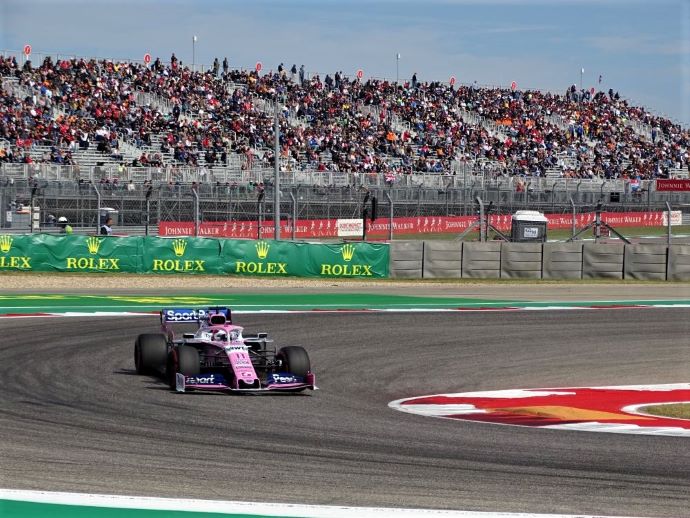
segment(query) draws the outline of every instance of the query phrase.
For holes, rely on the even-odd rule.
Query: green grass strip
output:
[[[690,419],[690,403],[679,403],[675,404],[652,405],[642,408],[641,410],[646,413],[657,416],[673,418]]]
[[[473,298],[443,298],[365,294],[264,294],[247,293],[230,295],[206,294],[175,296],[122,295],[112,296],[80,295],[0,295],[0,313],[62,312],[69,311],[155,311],[165,307],[181,307],[228,306],[235,309],[309,310],[314,309],[374,309],[424,307],[440,308],[488,304],[509,305],[518,302],[511,300],[489,300]]]
[[[451,297],[418,297],[414,296],[358,293],[338,294],[270,294],[241,293],[232,295],[198,294],[177,296],[159,295],[59,295],[55,294],[5,295],[0,296],[0,314],[17,314],[79,312],[116,312],[121,311],[138,312],[157,311],[165,307],[175,308],[192,307],[227,306],[237,310],[253,311],[266,310],[319,310],[408,309],[507,308],[588,307],[599,307],[665,305],[670,306],[690,304],[690,300],[616,300],[594,301],[540,301]]]
[[[0,517],[5,518],[195,518],[199,517],[208,518],[259,518],[267,515],[243,514],[208,513],[185,511],[159,510],[133,509],[53,504],[8,500],[0,500]]]

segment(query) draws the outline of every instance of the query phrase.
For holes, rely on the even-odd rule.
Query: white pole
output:
[[[582,91],[583,85],[583,76],[585,69],[583,68],[581,68],[580,79],[580,91]]]
[[[280,130],[279,123],[279,98],[277,94],[275,99],[274,122],[274,189],[274,238],[276,241],[281,239],[280,218],[280,185],[279,156],[280,152],[279,141],[279,134]],[[293,220],[293,225],[295,224]]]
[[[197,36],[195,34],[192,41],[193,45],[192,65],[192,71],[194,71],[195,67],[195,44],[197,40]]]

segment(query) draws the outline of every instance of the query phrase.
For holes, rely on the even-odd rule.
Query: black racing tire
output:
[[[167,349],[167,341],[165,335],[161,334],[142,334],[137,337],[135,344],[135,366],[137,374],[150,374],[162,371],[166,365]]]
[[[200,363],[199,352],[195,347],[181,345],[174,351],[170,351],[167,358],[166,367],[166,377],[169,385],[172,389],[176,389],[176,374],[180,373],[186,376],[195,376],[200,374]],[[175,353],[178,361],[175,361]]]
[[[198,350],[196,348],[189,346],[179,346],[177,350],[178,358],[178,371],[186,376],[195,376],[200,374],[200,359]]]
[[[282,363],[284,370],[296,376],[306,378],[307,374],[311,371],[310,360],[307,352],[303,347],[297,346],[287,346],[280,349],[276,354],[276,358],[282,361]]]

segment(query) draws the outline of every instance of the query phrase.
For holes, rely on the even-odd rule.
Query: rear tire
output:
[[[136,338],[134,355],[136,372],[139,374],[148,374],[160,372],[164,369],[166,363],[167,349],[167,342],[166,337],[162,334],[141,334]]]
[[[303,347],[297,346],[288,346],[280,349],[275,357],[282,361],[283,369],[292,374],[306,379],[307,374],[311,371],[310,364],[310,360],[307,352]]]

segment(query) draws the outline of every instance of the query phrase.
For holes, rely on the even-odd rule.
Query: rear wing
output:
[[[207,321],[212,324],[218,324],[231,323],[231,312],[230,308],[224,307],[214,307],[212,308],[199,309],[185,308],[166,308],[161,310],[160,314],[161,324],[176,323],[199,323],[203,321]]]

